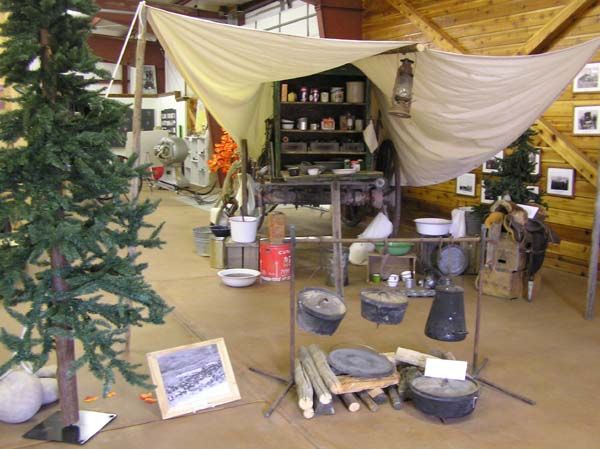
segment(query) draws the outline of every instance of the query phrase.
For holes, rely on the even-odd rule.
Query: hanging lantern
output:
[[[392,95],[392,106],[389,111],[389,114],[404,118],[410,118],[410,108],[412,97],[413,74],[412,67],[413,61],[407,58],[401,60],[402,63],[398,69]]]

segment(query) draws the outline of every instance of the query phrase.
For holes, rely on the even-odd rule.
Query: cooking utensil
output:
[[[341,169],[332,169],[332,172],[337,175],[348,175],[356,173],[354,169],[348,168],[345,168]]]
[[[297,316],[299,327],[308,332],[320,335],[332,335],[336,330],[344,317],[346,313],[346,307],[341,298],[333,292],[326,289],[313,287],[302,289],[298,294],[298,314]]]
[[[387,247],[387,254],[398,256],[404,255],[408,253],[414,245],[412,243],[398,242],[388,242]],[[378,242],[374,244],[376,248],[379,253],[384,254],[385,248],[385,244],[382,242]]]
[[[397,324],[401,322],[403,318],[408,305],[408,300],[405,295],[396,291],[386,291],[381,289],[372,288],[368,289],[363,289],[360,294],[361,304],[361,316],[370,321],[380,324]]]
[[[289,176],[298,176],[300,173],[300,168],[298,167],[288,167],[288,172]]]
[[[467,334],[465,317],[464,302],[464,290],[460,287],[452,285],[438,285],[436,288],[436,294],[430,310],[425,329],[425,334],[429,337],[441,341],[447,341],[451,342],[464,340]]]
[[[458,418],[466,416],[474,411],[479,395],[480,386],[475,380],[468,378],[463,381],[459,380],[434,378],[430,377],[420,376],[412,379],[409,383],[409,387],[412,399],[417,409],[426,414],[432,415],[441,419]]]
[[[336,373],[341,374],[345,374],[351,376],[367,378],[376,378],[388,376],[395,371],[395,365],[385,357],[371,350],[359,348],[341,348],[330,352],[327,360]]]
[[[229,226],[221,225],[211,225],[210,228],[211,232],[217,237],[229,237],[231,232],[230,233],[230,228]]]
[[[238,268],[234,269],[230,269],[222,270],[217,273],[223,283],[228,286],[233,287],[246,287],[254,284],[260,275],[260,271],[249,269]]]
[[[302,118],[298,118],[296,124],[297,125],[297,129],[302,130],[307,130],[308,128],[308,118],[306,117],[300,117]]]
[[[437,236],[441,236],[449,234],[451,224],[451,220],[444,219],[438,218],[420,218],[414,220],[416,227],[417,232],[422,235]]]

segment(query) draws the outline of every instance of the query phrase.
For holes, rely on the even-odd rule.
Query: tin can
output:
[[[324,103],[330,102],[329,101],[329,96],[330,98],[329,92],[325,91],[322,91],[320,94],[320,101]]]
[[[311,88],[309,98],[311,102],[319,102],[320,95],[319,94],[319,89],[317,88]]]
[[[331,101],[335,103],[343,103],[344,101],[344,89],[341,87],[332,87],[330,91],[331,91]]]
[[[345,159],[344,162],[344,168],[348,169],[351,168],[351,163],[350,159]]]
[[[301,87],[300,90],[299,101],[302,102],[307,102],[308,100],[309,92],[307,87]]]
[[[371,275],[371,282],[376,284],[381,283],[381,275],[378,273],[374,273],[372,274]]]

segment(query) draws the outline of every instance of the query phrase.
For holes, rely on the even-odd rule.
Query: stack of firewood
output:
[[[408,398],[409,382],[416,376],[421,376],[426,358],[435,356],[418,352],[403,348],[398,348],[397,352],[383,354],[396,364],[401,363],[403,368],[386,377],[367,379],[348,376],[336,376],[328,363],[326,354],[316,345],[299,348],[299,356],[296,360],[295,373],[295,381],[298,397],[298,404],[305,418],[309,419],[317,415],[331,415],[335,413],[333,400],[336,395],[350,412],[355,412],[361,409],[361,402],[372,412],[378,411],[380,405],[389,402],[394,409],[400,410],[404,401]]]

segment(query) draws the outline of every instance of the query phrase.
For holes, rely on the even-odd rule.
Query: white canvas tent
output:
[[[147,10],[148,21],[167,55],[218,122],[237,139],[248,139],[251,155],[256,156],[262,147],[264,136],[264,122],[273,112],[272,82],[313,74],[351,62],[363,71],[373,83],[375,92],[388,134],[400,153],[404,184],[414,186],[429,185],[456,177],[476,167],[512,142],[530,126],[559,95],[600,46],[600,39],[555,52],[532,56],[498,57],[458,55],[430,49],[407,55],[416,62],[411,119],[402,119],[388,115],[389,101],[398,64],[398,55],[381,53],[410,46],[415,42],[381,41],[354,41],[297,37],[224,25],[144,6]]]

